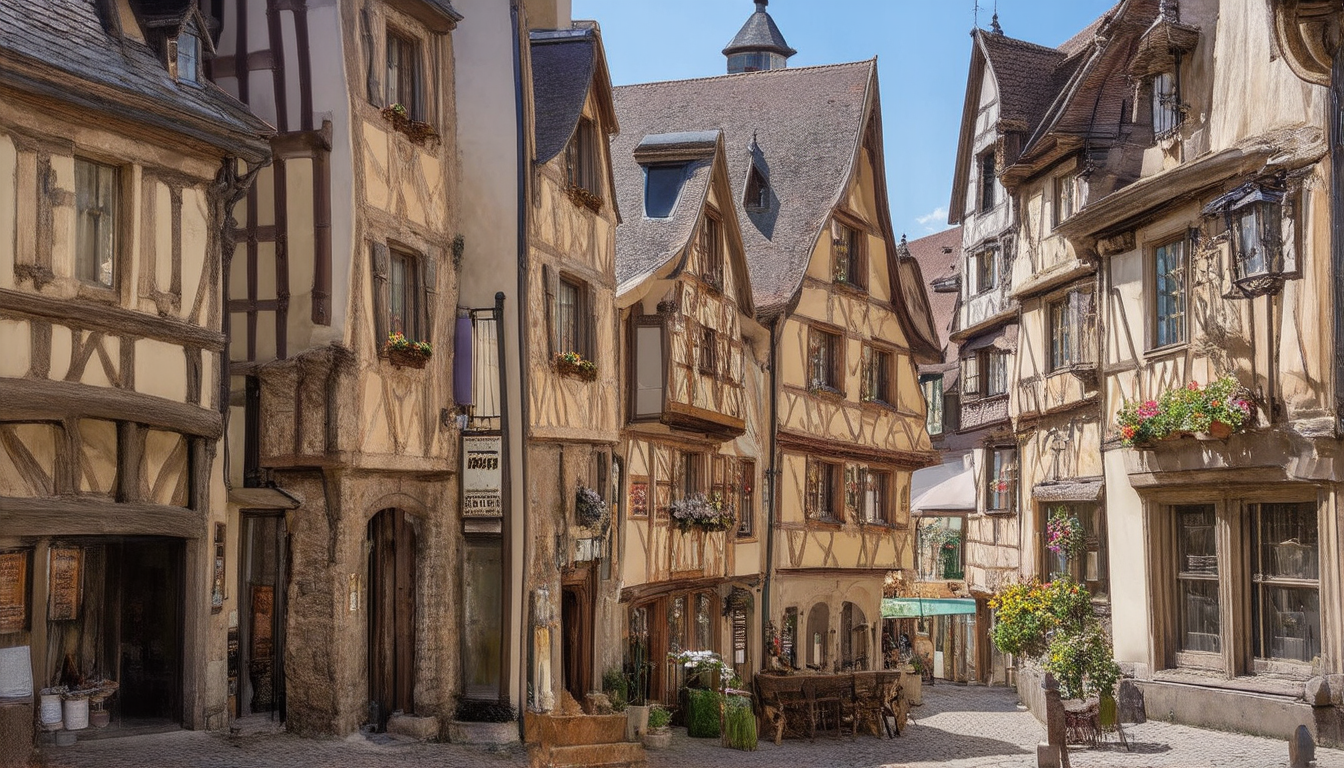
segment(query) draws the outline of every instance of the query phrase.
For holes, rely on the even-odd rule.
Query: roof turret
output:
[[[756,9],[733,39],[721,52],[728,58],[729,73],[785,68],[789,58],[798,52],[788,45],[777,25],[766,10],[769,0],[755,0]]]

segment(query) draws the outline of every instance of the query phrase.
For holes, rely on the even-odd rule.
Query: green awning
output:
[[[976,613],[976,601],[972,599],[930,598],[885,598],[882,602],[882,618],[915,618],[923,616],[958,615],[972,614]]]

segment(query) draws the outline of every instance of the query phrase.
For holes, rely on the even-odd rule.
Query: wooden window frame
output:
[[[1082,174],[1076,170],[1053,178],[1052,186],[1051,214],[1052,222],[1052,231],[1084,207],[1086,203],[1080,191],[1085,189]]]
[[[1266,597],[1263,590],[1276,588],[1314,591],[1316,598],[1316,658],[1322,653],[1324,627],[1321,613],[1322,538],[1320,534],[1321,505],[1313,501],[1289,502],[1276,503],[1254,502],[1246,504],[1246,516],[1251,534],[1247,539],[1251,552],[1247,563],[1250,586],[1251,611],[1247,634],[1251,637],[1253,659],[1257,663],[1275,663],[1297,665],[1311,665],[1311,658],[1304,659],[1282,656],[1272,656],[1266,649],[1270,647],[1269,620],[1264,611]],[[1266,561],[1264,526],[1267,506],[1310,508],[1314,525],[1317,574],[1315,579],[1270,575]],[[1290,543],[1301,545],[1295,538]]]
[[[699,333],[696,346],[697,368],[700,374],[715,377],[720,376],[719,366],[718,333],[714,328],[702,324],[699,328]]]
[[[555,307],[554,311],[555,319],[554,337],[557,354],[576,352],[585,360],[595,361],[593,330],[594,320],[592,316],[593,309],[592,290],[590,285],[580,278],[563,272],[558,274],[556,282],[557,291],[554,299]],[[567,288],[572,288],[575,293],[573,327],[573,349],[566,349],[562,297]]]
[[[716,210],[707,209],[703,218],[697,240],[697,247],[701,261],[700,275],[703,281],[714,290],[720,292],[725,288],[725,267],[722,219]]]
[[[590,118],[581,116],[565,151],[566,180],[569,187],[581,189],[594,196],[601,197],[600,163],[599,159],[601,150],[597,137],[596,123]]]
[[[1049,346],[1049,371],[1053,372],[1065,369],[1076,363],[1076,335],[1081,329],[1075,328],[1072,323],[1070,298],[1068,295],[1047,303]]]
[[[978,209],[980,213],[987,213],[995,209],[999,204],[997,168],[997,159],[995,150],[991,149],[978,156],[977,161],[979,202]]]
[[[738,526],[735,533],[737,540],[755,539],[755,508],[756,464],[754,460],[746,459],[736,461],[737,493],[737,504]]]
[[[833,525],[845,523],[843,482],[845,467],[843,463],[811,457],[807,457],[805,484],[805,516],[809,523],[816,523]],[[815,489],[813,483],[813,472],[815,468],[820,474]]]
[[[76,181],[75,198],[76,231],[74,241],[74,256],[73,273],[80,284],[96,291],[116,292],[121,289],[121,278],[124,225],[123,198],[127,198],[123,186],[125,175],[121,166],[82,156],[75,156]],[[106,217],[109,231],[108,259],[110,263],[110,283],[105,283],[96,277],[88,278],[83,275],[88,267],[84,264],[86,247],[80,233],[84,230],[81,220],[85,210],[105,209],[99,211],[97,224],[99,232],[92,247],[100,252],[94,254],[93,268],[96,272],[102,259],[101,251],[97,246],[97,241],[102,239],[102,217]],[[105,204],[100,199],[87,209],[79,207],[79,194],[80,166],[87,166],[96,170],[99,177],[104,171],[110,174],[111,201]],[[94,190],[99,186],[95,177]]]
[[[848,216],[837,213],[832,216],[832,284],[860,291],[866,292],[868,284],[867,253],[867,229],[862,223]]]
[[[1156,73],[1147,80],[1152,127],[1155,140],[1159,141],[1175,134],[1179,131],[1184,121],[1183,108],[1181,98],[1180,55],[1177,54],[1173,69]],[[1165,95],[1158,89],[1164,79],[1168,81],[1170,86]],[[1165,119],[1159,120],[1159,115],[1164,115]]]
[[[971,265],[971,272],[974,277],[974,295],[979,296],[997,288],[999,281],[998,254],[999,248],[994,245],[986,245],[973,250],[970,257]]]
[[[745,186],[743,205],[748,212],[759,212],[767,210],[769,206],[769,185],[768,180],[758,167],[753,163],[749,171],[747,182]]]
[[[920,381],[921,392],[926,402],[926,429],[931,436],[937,436],[945,434],[947,427],[945,416],[946,412],[946,399],[944,391],[944,379],[943,374],[923,375]]]
[[[985,447],[986,456],[983,479],[985,495],[985,512],[1011,513],[1016,510],[1018,483],[1017,469],[1018,453],[1016,446],[997,445]],[[998,483],[1004,483],[1007,487],[1001,491],[997,489]],[[1007,456],[1003,462],[998,462],[999,456]],[[1008,478],[1002,477],[1007,472]],[[996,473],[996,463],[999,469]]]
[[[424,325],[425,293],[421,274],[422,256],[408,249],[390,246],[389,253],[387,324],[390,333],[399,330],[394,326],[397,316],[394,308],[396,292],[394,277],[398,264],[401,264],[407,282],[402,299],[405,304],[408,299],[414,306],[404,306],[402,316],[403,328],[401,332],[408,340],[415,341],[427,340]]]
[[[973,396],[978,399],[984,389],[983,377],[984,373],[981,369],[981,359],[978,352],[972,352],[961,357],[960,364],[959,389],[962,396]]]
[[[844,396],[845,349],[847,345],[847,338],[843,331],[814,324],[808,326],[809,342],[808,348],[809,352],[807,364],[808,390],[827,392]],[[817,376],[818,368],[814,350],[823,348],[827,350],[825,362],[826,369],[822,378]],[[819,342],[813,337],[820,337]]]
[[[979,371],[981,396],[985,398],[1002,396],[1008,394],[1011,385],[1008,367],[1008,352],[990,347],[977,350],[973,353],[976,358]],[[1002,380],[997,383],[1002,384],[1002,389],[995,390],[996,378],[993,373],[1000,364],[1002,368]]]
[[[863,468],[861,475],[862,484],[860,490],[861,497],[860,501],[859,518],[865,525],[891,527],[895,525],[893,497],[895,488],[895,472],[887,468],[867,466]],[[879,491],[878,517],[874,518],[868,515],[868,496],[876,480]]]
[[[1191,286],[1189,240],[1187,233],[1157,241],[1148,251],[1146,262],[1147,283],[1145,292],[1148,297],[1146,304],[1148,347],[1147,351],[1160,353],[1180,348],[1188,344],[1191,336],[1190,319],[1190,290]],[[1174,312],[1166,317],[1179,315],[1180,325],[1180,339],[1159,341],[1159,329],[1163,321],[1163,316],[1159,314],[1161,297],[1158,290],[1160,277],[1158,270],[1159,253],[1176,246],[1181,261],[1180,268],[1179,313]]]
[[[423,42],[416,36],[389,25],[384,32],[384,71],[383,96],[384,108],[398,103],[406,108],[407,117],[412,120],[427,121],[425,89],[426,71]],[[408,82],[401,69],[409,64],[411,70]],[[394,40],[396,44],[396,70],[393,69]],[[402,89],[409,89],[410,99],[408,104]],[[396,94],[394,98],[394,78]]]
[[[1065,573],[1078,584],[1086,587],[1094,600],[1100,602],[1108,602],[1110,594],[1108,532],[1105,505],[1099,502],[1062,502],[1040,505],[1041,562],[1040,571],[1043,578],[1050,577],[1059,572],[1053,568],[1055,555],[1046,548],[1046,528],[1055,507],[1065,507],[1083,525],[1086,541],[1084,550],[1080,553],[1064,553]],[[1087,571],[1086,558],[1095,551],[1097,558],[1097,579],[1086,579]],[[1087,531],[1087,522],[1079,512],[1084,510],[1095,516],[1091,532]]]
[[[631,422],[658,421],[666,411],[668,394],[667,384],[669,360],[668,350],[669,338],[667,327],[660,315],[633,315],[631,319],[628,338],[629,348],[627,386],[629,401],[628,416]],[[640,350],[638,342],[638,331],[642,328],[658,328],[661,341],[661,364],[662,394],[658,413],[638,413],[638,368],[640,357]]]
[[[969,524],[966,514],[927,514],[915,518],[913,537],[915,573],[920,581],[951,581],[964,580],[966,573],[966,542]],[[927,523],[937,523],[941,525],[945,521],[955,520],[960,522],[957,550],[958,575],[949,577],[943,565],[941,551],[937,557],[938,565],[937,573],[932,575],[922,572],[923,558],[923,546],[921,540],[923,529],[928,527]]]
[[[896,354],[891,348],[865,341],[862,348],[862,363],[861,368],[862,378],[861,399],[865,402],[894,407],[896,398],[894,392]]]

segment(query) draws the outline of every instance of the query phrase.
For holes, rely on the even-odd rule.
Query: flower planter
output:
[[[672,735],[670,728],[665,726],[658,729],[650,731],[644,735],[643,740],[644,747],[649,750],[664,750],[670,748]]]
[[[518,741],[518,725],[516,721],[498,723],[454,721],[448,723],[448,737],[450,742],[464,744],[505,745],[514,743]]]
[[[900,683],[903,692],[907,700],[911,706],[922,706],[922,676],[916,672],[912,666],[907,666],[902,672]]]
[[[387,355],[389,360],[394,366],[419,369],[423,369],[426,365],[429,358],[427,355],[412,350],[392,349],[387,349]]]
[[[1231,436],[1235,428],[1231,425],[1220,421],[1214,421],[1210,423],[1209,431],[1209,435],[1216,439],[1225,440]]]
[[[628,705],[625,711],[627,721],[626,730],[626,740],[632,742],[638,742],[648,734],[648,720],[651,706]]]
[[[584,381],[595,381],[598,373],[596,366],[587,360],[573,361],[563,357],[557,357],[555,364],[557,372],[562,375],[577,378]]]

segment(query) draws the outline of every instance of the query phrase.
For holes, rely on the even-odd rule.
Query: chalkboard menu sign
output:
[[[737,609],[733,614],[732,626],[733,638],[734,664],[743,664],[747,662],[746,656],[747,650],[747,620],[745,612]]]
[[[27,627],[27,595],[28,551],[0,552],[0,634],[23,632]]]
[[[50,550],[48,619],[54,621],[73,620],[79,617],[82,600],[82,549],[78,547],[52,547]]]

